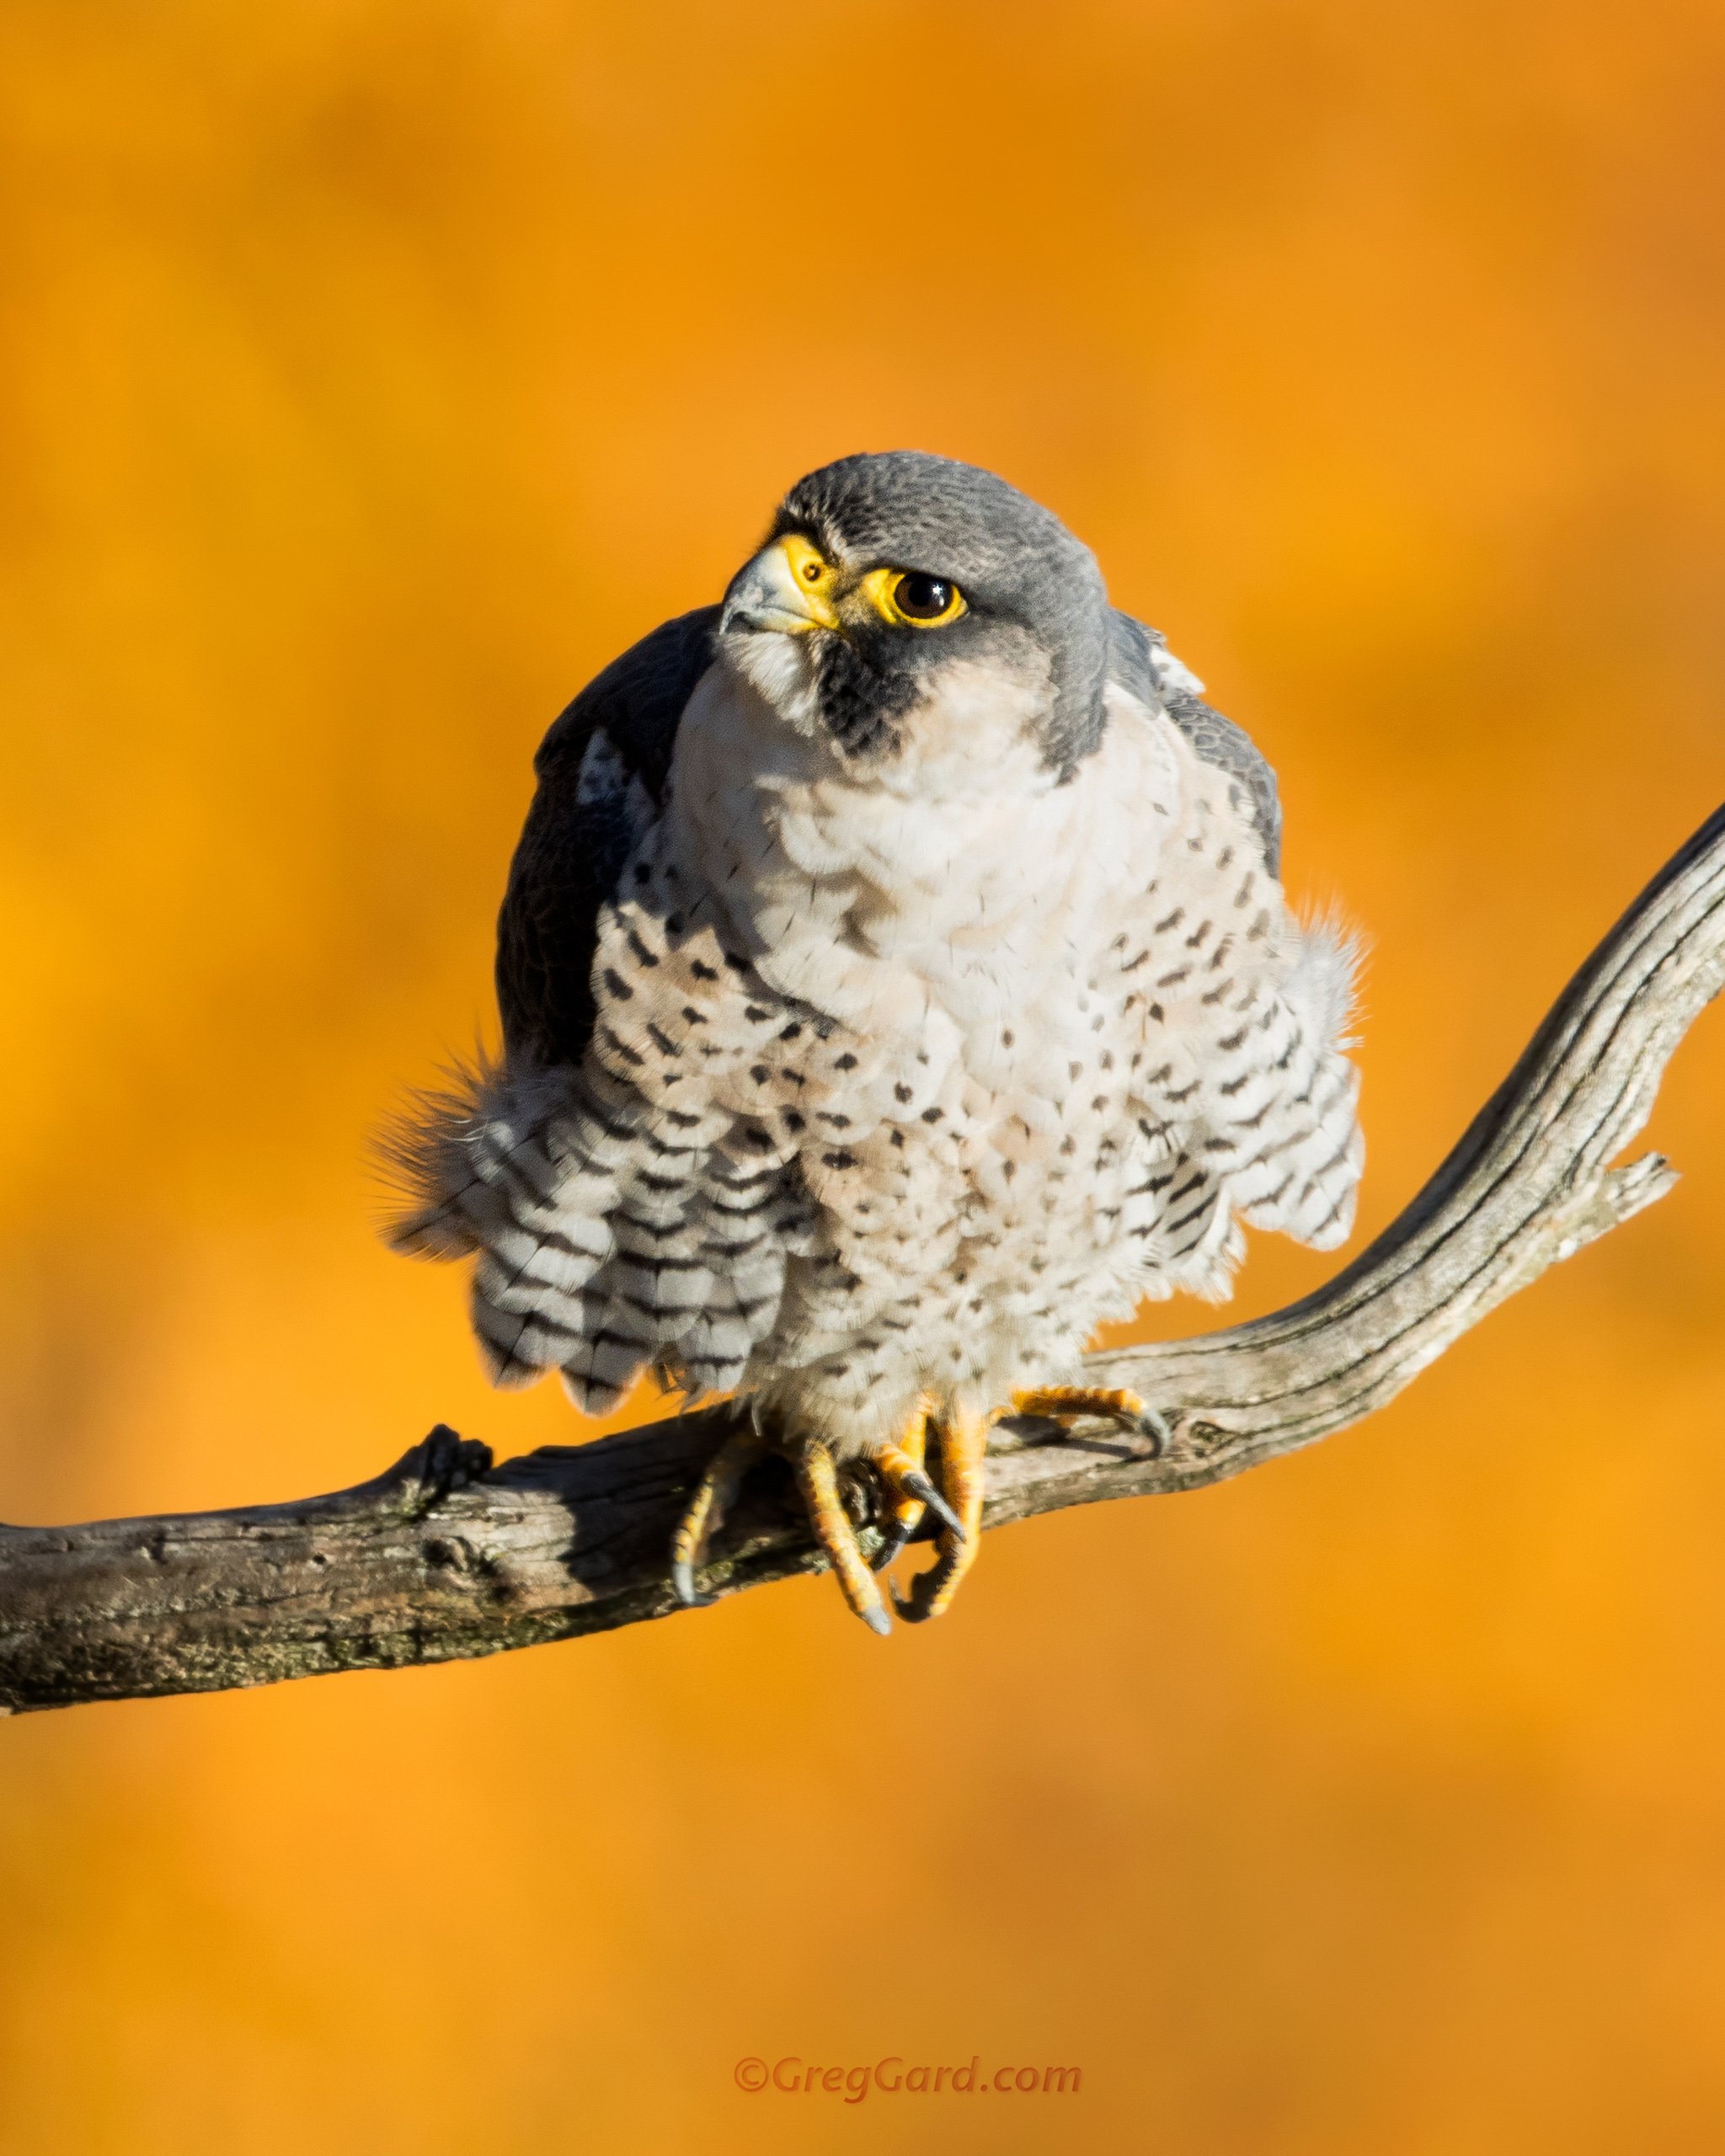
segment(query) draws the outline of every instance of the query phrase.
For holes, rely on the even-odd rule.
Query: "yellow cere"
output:
[[[825,627],[836,629],[838,619],[832,596],[837,573],[814,546],[801,534],[791,533],[783,536],[780,545],[802,604],[811,620]]]

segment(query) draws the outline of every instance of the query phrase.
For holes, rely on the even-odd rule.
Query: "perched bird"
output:
[[[412,1195],[392,1239],[409,1252],[476,1256],[473,1321],[494,1380],[517,1386],[556,1368],[578,1409],[599,1415],[649,1366],[691,1390],[750,1395],[754,1427],[721,1449],[676,1539],[672,1576],[690,1602],[710,1530],[761,1448],[787,1454],[849,1605],[880,1632],[891,1620],[841,1497],[840,1473],[877,1482],[883,1569],[932,1508],[939,1554],[899,1610],[917,1620],[944,1610],[979,1542],[984,1435],[991,1411],[1158,1421],[1134,1396],[1086,1391],[1077,1361],[1096,1326],[1178,1289],[1226,1298],[1247,1223],[1328,1249],[1349,1232],[1363,1152],[1346,1038],[1354,957],[1343,937],[1291,920],[1279,887],[1279,812],[1274,775],[1242,730],[1208,707],[1160,634],[1111,608],[1095,558],[1052,515],[989,472],[927,454],[852,456],[798,482],[722,602],[665,623],[599,675],[551,727],[499,921],[502,1057],[428,1109],[398,1150]]]

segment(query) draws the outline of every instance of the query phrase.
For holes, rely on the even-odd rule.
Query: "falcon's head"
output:
[[[946,708],[974,707],[979,697],[1017,712],[1049,771],[1065,779],[1103,737],[1110,612],[1102,575],[1091,552],[1049,512],[987,471],[928,454],[898,451],[847,457],[804,478],[785,497],[764,548],[731,581],[720,618],[717,649],[787,722],[808,734],[825,731],[849,762],[884,763]]]

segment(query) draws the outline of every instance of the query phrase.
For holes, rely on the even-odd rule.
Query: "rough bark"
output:
[[[489,1654],[670,1614],[667,1545],[681,1507],[731,1417],[722,1406],[573,1448],[548,1448],[493,1468],[488,1451],[441,1428],[372,1483],[287,1505],[45,1529],[0,1528],[0,1711],[256,1684],[344,1669],[389,1668]],[[1370,1247],[1318,1293],[1268,1317],[1195,1339],[1090,1358],[1097,1384],[1135,1388],[1166,1417],[1172,1436],[1163,1452],[1105,1425],[1001,1424],[988,1467],[987,1528],[1078,1503],[1193,1489],[1220,1480],[1355,1422],[1382,1406],[1494,1305],[1668,1191],[1677,1178],[1659,1156],[1609,1165],[1647,1119],[1664,1065],[1701,1008],[1725,985],[1725,809],[1721,809],[1658,874],[1573,980],[1509,1075],[1424,1188]],[[820,1566],[787,1470],[772,1461],[754,1474],[716,1545],[704,1586],[720,1595]]]

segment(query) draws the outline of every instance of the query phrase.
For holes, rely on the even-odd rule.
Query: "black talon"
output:
[[[1150,1441],[1152,1446],[1151,1457],[1159,1460],[1165,1456],[1172,1443],[1172,1430],[1166,1418],[1156,1410],[1146,1407],[1136,1419],[1137,1433]]]
[[[924,1504],[962,1542],[969,1539],[960,1519],[929,1478],[921,1471],[913,1471],[901,1476],[901,1487],[905,1493]]]
[[[909,1530],[896,1525],[885,1532],[880,1550],[871,1564],[871,1570],[877,1573],[885,1571],[894,1563],[909,1543]]]
[[[671,1576],[675,1592],[683,1606],[692,1609],[711,1606],[718,1598],[699,1593],[694,1584],[693,1566],[688,1561],[675,1560],[671,1566]]]

